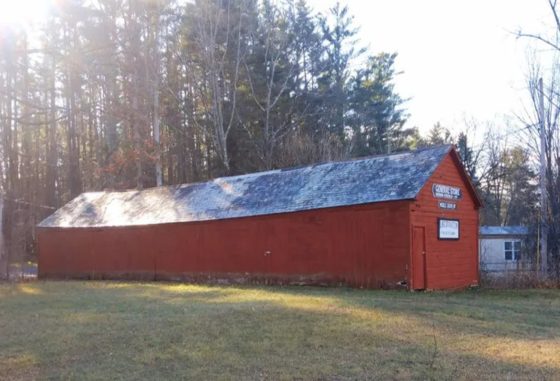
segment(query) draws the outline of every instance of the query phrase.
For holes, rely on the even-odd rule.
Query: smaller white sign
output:
[[[441,201],[437,204],[439,204],[439,207],[443,209],[454,210],[456,209],[456,204],[454,203]]]
[[[447,239],[450,240],[454,240],[459,239],[459,221],[452,219],[438,219],[438,238],[443,240]]]

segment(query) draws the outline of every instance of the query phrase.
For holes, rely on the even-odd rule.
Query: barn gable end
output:
[[[441,289],[468,286],[478,284],[479,280],[478,267],[478,234],[479,216],[478,209],[482,206],[477,193],[461,163],[457,152],[453,149],[446,155],[418,194],[415,201],[411,205],[411,239],[413,239],[414,227],[424,227],[425,237],[425,288],[431,289]],[[459,230],[458,239],[443,239],[438,232],[440,220],[458,221]],[[448,186],[461,191],[461,196],[458,200],[451,197],[442,197],[433,189],[439,185]],[[411,264],[414,259],[414,247],[411,245]]]

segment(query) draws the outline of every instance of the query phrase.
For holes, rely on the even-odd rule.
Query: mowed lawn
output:
[[[0,283],[0,380],[56,379],[119,379],[123,380],[156,379],[229,380],[399,380],[560,379],[560,290],[435,292],[429,293],[354,290],[341,288],[207,286],[166,283],[62,282]]]

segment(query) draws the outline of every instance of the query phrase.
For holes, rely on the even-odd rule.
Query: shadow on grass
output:
[[[484,346],[494,342],[497,351],[525,340],[529,346],[541,337],[526,325],[523,318],[538,323],[543,311],[526,312],[536,305],[555,303],[546,313],[558,314],[558,299],[517,297],[513,294],[477,293],[448,293],[416,294],[397,292],[289,287],[233,287],[190,285],[167,283],[78,282],[39,282],[27,286],[42,292],[1,292],[0,328],[4,342],[0,349],[0,367],[16,378],[18,374],[39,374],[45,378],[92,378],[292,379],[472,379],[476,368],[476,379],[549,379],[559,376],[558,354],[551,361],[539,363],[530,356],[505,358]],[[557,338],[559,328],[548,322],[544,327],[551,330],[552,338]],[[497,321],[499,310],[505,311]],[[526,350],[538,351],[534,346]]]
[[[549,339],[560,337],[560,330],[557,323],[560,319],[560,290],[490,291],[437,292],[431,293],[412,293],[400,291],[383,291],[359,290],[343,288],[240,286],[220,286],[188,285],[172,283],[149,283],[144,285],[146,291],[140,294],[144,297],[162,300],[173,303],[180,302],[184,299],[193,302],[218,304],[223,303],[236,304],[263,301],[283,304],[284,308],[306,308],[300,304],[313,300],[320,304],[325,302],[332,312],[341,311],[381,312],[404,315],[416,319],[424,319],[428,325],[436,324],[452,327],[456,324],[461,332],[465,333],[499,337],[518,338],[526,337],[529,333],[532,337]],[[125,292],[125,298],[138,296],[140,292],[134,288],[129,292]]]
[[[544,340],[556,339],[560,338],[560,330],[557,323],[560,319],[560,290],[490,291],[439,292],[431,293],[412,293],[400,291],[378,291],[341,288],[242,286],[213,286],[162,282],[154,283],[88,282],[76,282],[87,288],[92,288],[99,293],[110,293],[113,299],[121,298],[120,302],[126,305],[128,301],[139,297],[168,304],[195,303],[202,303],[214,305],[225,304],[242,308],[244,304],[249,305],[258,301],[268,302],[289,309],[314,310],[305,304],[314,301],[318,309],[334,313],[352,312],[365,314],[382,312],[386,315],[401,316],[423,321],[427,325],[453,329],[465,334],[504,338]]]

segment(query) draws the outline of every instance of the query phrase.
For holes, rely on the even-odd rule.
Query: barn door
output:
[[[413,229],[412,252],[412,288],[416,290],[426,288],[426,258],[425,235],[425,227],[414,226]]]

